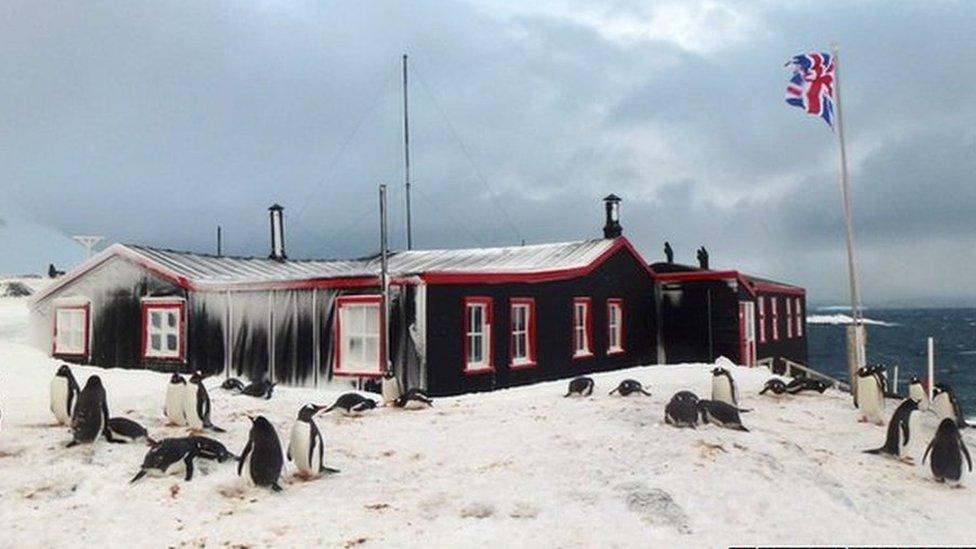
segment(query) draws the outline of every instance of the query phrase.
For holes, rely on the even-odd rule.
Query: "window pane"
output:
[[[152,334],[150,337],[150,348],[155,351],[161,350],[161,336],[158,334]]]
[[[173,312],[169,312],[167,315],[168,326],[174,329],[177,325],[177,313]]]
[[[177,336],[174,334],[168,334],[167,337],[167,350],[175,353],[178,349],[177,343]]]
[[[480,332],[482,327],[482,306],[472,306],[472,311],[471,332]]]
[[[370,307],[363,307],[363,313],[365,317],[365,333],[372,334],[378,334],[380,331],[380,322],[379,307],[370,306]]]

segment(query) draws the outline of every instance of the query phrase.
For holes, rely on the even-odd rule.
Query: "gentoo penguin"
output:
[[[162,476],[168,474],[176,474],[183,473],[186,481],[192,480],[194,469],[193,460],[198,454],[198,443],[190,438],[167,438],[152,446],[145,456],[144,460],[139,472],[129,482],[133,483],[144,477],[147,473],[153,476]]]
[[[794,378],[786,387],[787,392],[794,395],[807,391],[815,391],[822,394],[829,386],[827,383],[821,380],[808,377]]]
[[[182,376],[177,373],[173,373],[167,386],[164,409],[164,413],[170,425],[181,426],[188,424],[184,410],[185,393],[187,388],[186,381]]]
[[[269,401],[272,397],[274,388],[277,384],[266,379],[261,379],[251,383],[241,390],[241,394],[258,398],[263,398]]]
[[[781,380],[776,378],[773,378],[766,381],[764,387],[759,394],[763,395],[769,392],[776,396],[780,396],[787,392],[788,385]]]
[[[696,394],[689,391],[680,391],[675,394],[667,405],[665,411],[665,422],[676,427],[688,427],[695,428],[699,419],[699,413],[697,405],[699,400]]]
[[[943,482],[947,480],[957,484],[961,479],[963,471],[962,460],[964,455],[968,466],[968,471],[972,472],[972,460],[959,431],[956,422],[949,418],[942,420],[933,439],[928,446],[923,456],[923,465],[930,451],[932,455],[931,464],[931,470],[937,482]]]
[[[593,392],[595,385],[594,381],[592,378],[585,376],[581,376],[571,380],[568,386],[568,390],[564,397],[575,396],[590,396]]]
[[[207,390],[202,381],[203,378],[200,372],[195,372],[190,378],[186,389],[184,393],[184,413],[186,417],[188,426],[192,429],[197,431],[201,431],[205,428],[210,429],[216,432],[225,432],[223,429],[212,424],[210,416],[211,414],[211,404]]]
[[[917,402],[909,397],[903,401],[896,409],[892,416],[887,429],[886,441],[882,447],[864,451],[870,454],[886,454],[909,463],[914,461],[908,450],[909,446],[919,435],[920,420]]]
[[[277,432],[271,423],[263,416],[252,418],[248,417],[252,422],[249,439],[241,455],[238,465],[238,477],[246,471],[248,478],[257,486],[270,487],[274,492],[283,490],[278,483],[283,466],[283,460],[281,447]]]
[[[108,438],[108,425],[109,415],[106,398],[106,393],[98,375],[92,375],[87,381],[85,386],[79,394],[78,400],[73,412],[71,424],[73,439],[66,447],[71,447],[77,444],[94,442],[100,435],[104,435]]]
[[[635,393],[640,393],[646,396],[651,396],[651,394],[645,390],[640,382],[632,379],[626,379],[621,381],[619,385],[609,393],[611,395],[618,392],[621,396],[628,396]]]
[[[938,415],[942,419],[951,419],[955,421],[958,428],[966,428],[967,424],[958,401],[951,386],[937,383],[933,388],[933,397],[931,407]]]
[[[228,378],[221,384],[221,388],[225,390],[241,392],[246,388],[243,382],[236,378]]]
[[[712,401],[721,401],[733,406],[738,406],[738,398],[736,384],[729,371],[723,368],[716,367],[712,371]]]
[[[711,400],[699,400],[697,406],[702,418],[703,423],[713,423],[721,427],[741,431],[748,432],[749,430],[743,426],[739,415],[740,409],[723,401]]]
[[[342,410],[345,414],[349,415],[358,414],[362,412],[376,407],[376,401],[358,394],[359,393],[345,393],[339,397],[332,405],[325,409],[323,413],[328,413],[337,408]]]
[[[885,383],[883,375],[884,367],[879,365],[872,365],[859,368],[855,378],[855,404],[860,413],[859,422],[873,422],[880,426],[884,424],[883,414],[884,410],[884,393]]]
[[[79,386],[70,369],[66,363],[60,366],[50,384],[50,408],[58,423],[62,425],[66,425],[70,424],[74,406],[76,402],[80,391]]]
[[[309,477],[328,472],[338,472],[338,470],[325,467],[323,463],[324,447],[324,440],[314,420],[314,415],[326,407],[325,406],[307,404],[300,409],[292,429],[287,450],[287,460],[294,462],[300,474]]]
[[[411,388],[392,401],[392,406],[400,408],[423,408],[433,406],[433,401],[424,390],[417,388]]]
[[[108,432],[107,434],[109,441],[127,443],[142,439],[147,441],[150,445],[155,444],[153,440],[148,434],[147,430],[141,425],[134,421],[124,417],[113,417],[108,420]]]
[[[392,370],[388,370],[384,374],[381,385],[381,392],[384,405],[390,405],[402,395],[403,391],[400,381]]]
[[[230,459],[237,459],[237,456],[228,451],[224,445],[217,440],[203,436],[189,436],[188,439],[197,444],[197,457],[222,463]]]
[[[917,376],[911,376],[908,386],[908,394],[909,398],[918,402],[918,411],[927,411],[930,407],[930,401],[928,393],[921,381]]]

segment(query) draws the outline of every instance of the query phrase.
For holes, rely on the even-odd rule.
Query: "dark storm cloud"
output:
[[[212,250],[216,224],[224,225],[228,251],[266,254],[265,208],[274,201],[284,204],[291,256],[350,256],[376,250],[376,184],[391,183],[393,243],[402,244],[402,166],[399,55],[410,52],[415,239],[423,247],[507,244],[597,236],[603,220],[599,199],[610,191],[623,195],[625,233],[654,260],[664,239],[671,239],[680,260],[691,262],[697,245],[710,246],[714,265],[743,268],[807,285],[814,300],[842,300],[846,290],[835,141],[824,124],[783,105],[784,61],[796,52],[840,41],[856,220],[867,296],[879,302],[914,293],[915,297],[973,296],[967,285],[916,263],[892,259],[916,254],[972,275],[975,199],[972,77],[967,71],[976,16],[966,3],[809,3],[782,7],[759,2],[592,3],[556,0],[540,3],[285,3],[9,2],[0,7],[0,105],[0,165],[3,171],[4,218],[15,214],[66,233],[103,233],[117,240],[201,250]]]

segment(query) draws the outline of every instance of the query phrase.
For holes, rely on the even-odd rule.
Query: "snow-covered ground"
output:
[[[288,468],[280,494],[249,487],[236,476],[235,464],[202,462],[191,483],[173,476],[128,483],[142,461],[146,446],[99,443],[67,449],[69,430],[52,426],[47,386],[57,364],[40,352],[8,339],[0,341],[0,405],[3,411],[0,456],[0,546],[282,546],[475,546],[524,547],[665,546],[714,547],[735,544],[972,544],[976,501],[971,488],[951,489],[931,481],[928,470],[860,452],[883,443],[884,428],[856,422],[849,398],[837,392],[777,400],[756,394],[769,373],[761,369],[736,369],[749,434],[705,426],[696,430],[671,428],[663,422],[663,406],[673,393],[683,388],[709,395],[710,375],[706,365],[654,366],[596,375],[597,391],[590,398],[563,398],[565,381],[489,393],[438,399],[432,409],[413,411],[378,409],[359,418],[324,416],[317,420],[328,443],[326,462],[342,473],[307,482],[297,480]],[[271,402],[230,395],[212,387],[215,423],[229,430],[218,437],[235,453],[243,449],[250,424],[243,414],[266,414],[284,440],[301,403],[331,401],[338,393],[280,387]],[[156,438],[183,434],[182,429],[164,426],[161,409],[167,377],[159,373],[75,367],[80,383],[96,372],[106,382],[111,412],[141,421]],[[653,397],[609,397],[610,389],[627,376],[645,382]],[[935,418],[925,419],[925,441],[934,430]]]

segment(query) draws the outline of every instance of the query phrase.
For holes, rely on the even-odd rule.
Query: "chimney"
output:
[[[279,261],[287,259],[285,252],[284,241],[283,214],[283,207],[277,204],[273,204],[269,209],[271,236],[271,253],[268,258]]]
[[[620,237],[622,233],[622,228],[619,222],[619,206],[621,199],[613,193],[604,198],[606,213],[606,221],[603,230],[604,234],[604,238],[609,239]]]

